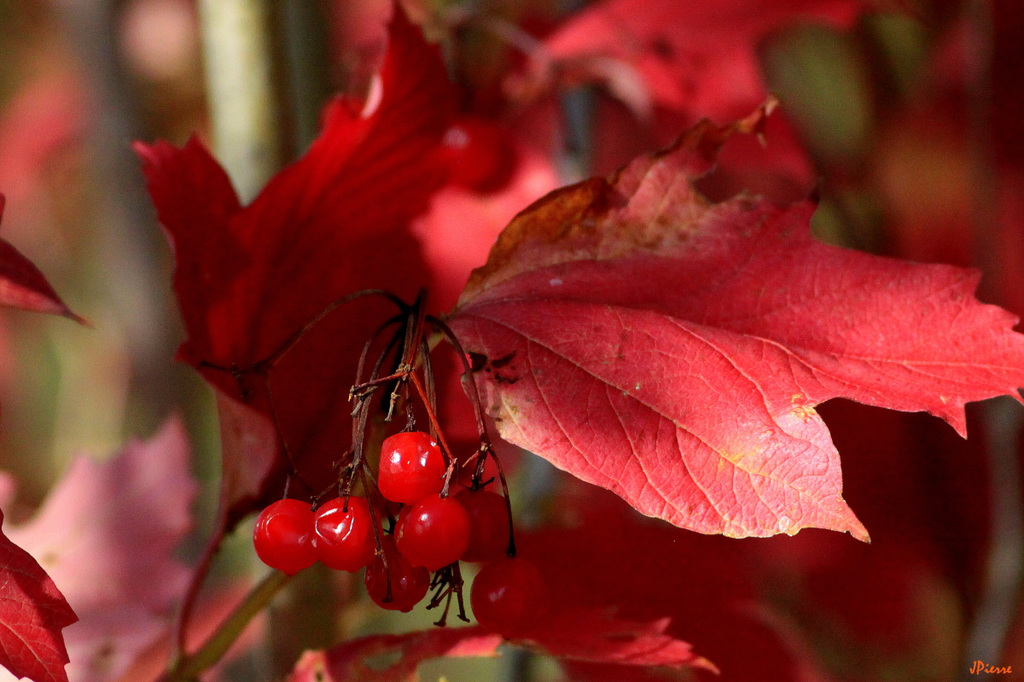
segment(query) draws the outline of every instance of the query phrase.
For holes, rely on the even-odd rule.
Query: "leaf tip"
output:
[[[771,95],[744,118],[722,125],[706,118],[702,119],[679,136],[673,145],[656,155],[661,156],[689,152],[695,154],[709,164],[713,164],[717,159],[719,151],[732,136],[737,134],[754,135],[764,145],[764,129],[767,119],[779,105],[779,100]]]
[[[698,656],[690,662],[690,667],[698,667],[706,670],[716,675],[721,675],[721,670],[712,662],[706,658]]]
[[[84,327],[91,330],[95,329],[95,326],[86,318],[79,315],[66,306],[64,306],[64,310],[61,312],[61,316],[71,320]]]
[[[867,544],[871,543],[869,532],[863,524],[857,517],[841,495],[836,495],[834,505],[826,505],[828,510],[827,517],[832,521],[826,521],[821,527],[830,530],[841,532],[847,532],[856,539]],[[799,529],[794,529],[792,535]]]
[[[866,527],[855,517],[853,517],[851,512],[851,523],[846,528],[842,529],[851,534],[856,539],[867,544],[871,544],[871,539]]]

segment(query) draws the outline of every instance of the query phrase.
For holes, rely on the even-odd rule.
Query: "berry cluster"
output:
[[[422,295],[410,306],[387,292],[367,289],[333,303],[260,366],[266,374],[307,330],[336,307],[365,294],[382,296],[399,308],[399,314],[387,320],[365,344],[349,396],[354,404],[352,446],[336,464],[338,480],[309,503],[285,497],[261,511],[254,532],[255,551],[266,565],[292,575],[319,561],[330,568],[352,572],[365,568],[365,585],[370,598],[385,609],[409,611],[433,589],[427,608],[444,607],[438,625],[444,625],[453,597],[457,600],[459,618],[468,622],[463,599],[460,561],[483,563],[469,598],[479,623],[508,637],[520,636],[545,603],[543,582],[537,569],[515,555],[510,501],[500,464],[487,436],[482,410],[473,380],[467,383],[480,434],[480,449],[463,466],[469,480],[455,476],[457,464],[438,422],[435,387],[427,334],[432,330],[449,341],[460,357],[467,376],[474,371],[467,355],[444,321],[424,313]],[[406,428],[383,439],[375,475],[368,463],[368,446],[382,427],[404,411]],[[275,420],[282,449],[294,477],[313,490],[303,477]],[[414,430],[416,421],[426,416],[431,433]],[[501,494],[487,487],[499,479]],[[266,384],[267,399],[273,404],[270,383]],[[380,350],[376,362],[370,362],[374,348]],[[394,330],[386,344],[382,333]],[[489,464],[494,464],[494,475],[486,475]],[[320,503],[334,489],[333,499]],[[352,492],[361,487],[362,496]]]
[[[438,444],[427,432],[411,431],[390,435],[382,445],[377,487],[383,499],[402,505],[388,535],[377,526],[366,497],[337,497],[315,508],[296,499],[281,499],[261,512],[254,531],[254,545],[259,558],[267,565],[292,575],[319,561],[332,569],[354,572],[366,566],[365,585],[370,598],[385,609],[408,611],[425,598],[430,588],[453,582],[450,568],[459,561],[487,562],[474,582],[470,600],[474,614],[483,625],[512,638],[522,631],[543,601],[543,583],[536,568],[524,560],[509,558],[510,540],[509,508],[503,496],[488,489],[467,487],[454,495],[443,495],[448,468]],[[430,573],[439,572],[432,583]]]

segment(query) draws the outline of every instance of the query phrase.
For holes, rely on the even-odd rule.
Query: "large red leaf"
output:
[[[9,243],[0,238],[0,305],[27,310],[61,315],[80,322],[84,322],[65,305],[37,267]],[[0,216],[2,216],[5,203],[4,195],[0,195]]]
[[[64,667],[69,660],[61,630],[78,619],[50,578],[32,556],[0,533],[0,663],[18,677],[26,677],[36,682],[68,682]],[[4,518],[0,512],[0,524]]]
[[[379,323],[394,312],[375,299],[344,306],[308,332],[266,377],[252,371],[336,299],[361,289],[384,288],[410,300],[428,279],[418,241],[410,234],[409,222],[426,208],[431,195],[446,179],[437,145],[451,117],[453,96],[439,53],[399,11],[391,24],[388,48],[378,85],[365,103],[338,98],[328,107],[324,131],[303,158],[274,177],[250,206],[241,207],[225,172],[194,138],[181,151],[163,143],[137,146],[159,215],[174,244],[176,264],[174,284],[188,335],[178,356],[201,370],[205,378],[225,394],[222,413],[222,431],[236,434],[225,443],[245,442],[258,415],[275,418],[303,480],[319,490],[337,474],[330,465],[346,447],[350,436],[348,394],[360,348]],[[235,518],[269,490],[280,496],[286,465],[281,455],[252,459],[246,449],[225,450],[225,481],[238,483],[223,495]],[[269,404],[268,382],[276,409]]]
[[[266,358],[332,300],[365,286],[408,284],[399,267],[416,255],[398,239],[410,220],[425,209],[432,192],[444,182],[443,166],[435,154],[436,144],[450,119],[451,91],[440,56],[399,11],[392,23],[387,57],[381,71],[379,93],[375,88],[365,103],[339,97],[326,109],[324,130],[303,158],[274,177],[251,205],[241,208],[224,171],[195,138],[180,151],[165,143],[137,144],[155,206],[175,246],[175,288],[190,337],[179,352],[187,362],[246,367]]]
[[[839,456],[814,406],[835,396],[906,411],[924,410],[941,417],[964,434],[964,402],[1016,392],[1024,383],[1024,337],[1012,332],[1015,316],[972,298],[978,274],[953,267],[917,265],[836,248],[815,241],[809,231],[810,203],[780,208],[742,196],[716,205],[706,202],[690,183],[710,169],[715,150],[733,130],[703,123],[691,130],[668,152],[638,159],[609,180],[593,179],[551,194],[519,215],[502,234],[486,265],[474,272],[451,323],[467,348],[489,360],[475,378],[502,436],[583,479],[616,492],[642,512],[700,532],[764,536],[813,526],[847,531],[866,541],[867,532],[843,500]]]

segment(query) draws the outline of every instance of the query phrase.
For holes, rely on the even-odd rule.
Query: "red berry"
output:
[[[508,140],[507,133],[498,125],[488,120],[472,116],[464,116],[447,130],[443,139],[443,152],[449,166],[449,182],[481,193],[497,191],[509,182],[516,166],[516,152]]]
[[[443,478],[447,467],[439,447],[429,434],[421,432],[402,432],[388,437],[383,441],[378,476],[378,487],[382,495],[389,500],[409,504],[413,503],[423,497],[440,492],[444,483]]]
[[[315,563],[318,557],[314,542],[314,516],[309,504],[293,499],[283,499],[269,505],[260,513],[254,531],[253,540],[255,549],[260,559],[268,566],[282,571],[289,575],[293,575]]]
[[[496,560],[505,556],[508,548],[509,540],[509,519],[504,496],[488,490],[478,491],[462,491],[455,498],[465,509],[470,521],[470,533],[468,547],[460,559],[471,562]]]
[[[470,530],[470,521],[466,511],[458,501],[450,497],[443,498],[435,494],[424,497],[412,506],[407,513],[400,514],[395,533],[397,548],[413,565],[422,566],[432,571],[457,561],[465,552],[469,542]]]
[[[387,571],[381,558],[377,556],[367,568],[365,575],[365,586],[370,597],[382,608],[408,612],[427,594],[430,582],[430,575],[426,568],[412,566],[397,550],[393,536],[383,536],[382,547],[388,563]],[[388,600],[388,579],[390,575],[390,600]]]
[[[473,613],[481,626],[510,639],[525,636],[545,613],[547,606],[547,589],[541,572],[529,561],[519,558],[497,560],[483,566],[473,582],[470,599]]]
[[[372,518],[367,501],[361,497],[348,497],[348,511],[345,511],[345,498],[337,498],[329,501],[319,508],[315,515],[314,525],[317,552],[321,562],[332,569],[354,572],[369,564],[375,556],[375,541]]]

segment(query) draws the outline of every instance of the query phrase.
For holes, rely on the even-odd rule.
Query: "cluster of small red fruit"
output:
[[[354,572],[366,567],[365,584],[370,598],[383,608],[407,612],[423,600],[432,585],[430,574],[460,561],[485,562],[474,581],[470,596],[472,611],[482,626],[511,638],[524,634],[542,611],[545,602],[543,578],[530,562],[512,556],[510,509],[503,495],[485,489],[464,488],[455,495],[444,495],[447,467],[439,446],[428,433],[412,431],[391,435],[383,441],[376,487],[385,499],[402,505],[391,533],[384,534],[364,496],[337,497],[317,507],[289,497],[275,502],[261,512],[254,530],[254,548],[264,564],[292,575],[319,561],[332,569]]]

